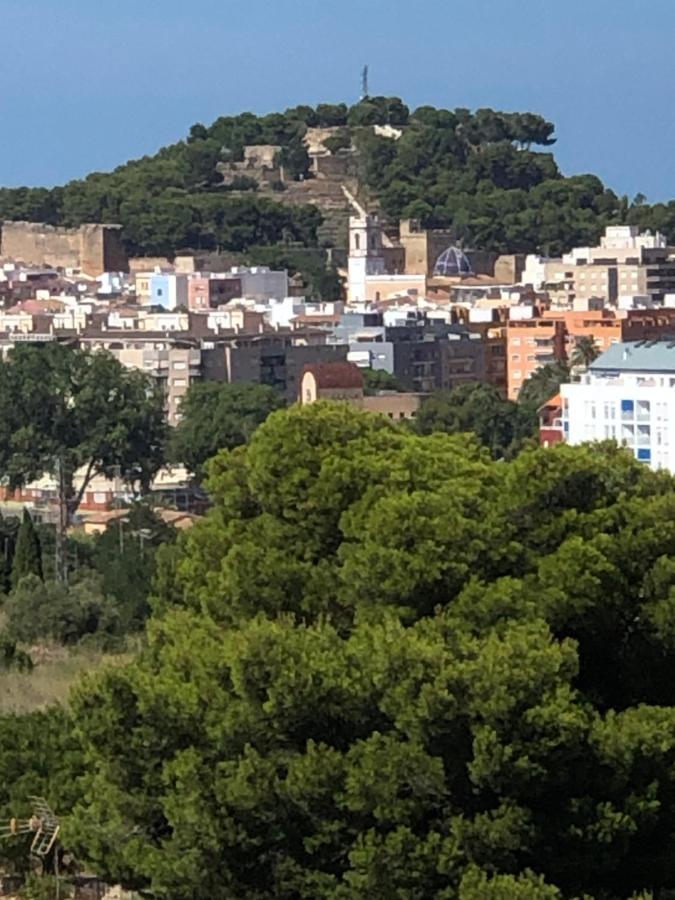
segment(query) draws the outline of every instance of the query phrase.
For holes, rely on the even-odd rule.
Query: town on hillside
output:
[[[366,66],[360,101],[222,116],[154,154],[54,187],[0,187],[0,897],[25,900],[665,900],[675,896],[675,204],[618,195],[594,175],[565,175],[552,154],[555,126],[540,114],[408,106],[397,97],[370,96]],[[195,9],[198,90],[204,92],[209,41]],[[265,4],[265,24],[227,44],[230,56],[259,42],[278,5]],[[132,29],[149,45],[135,4]],[[332,9],[328,33],[342,60]],[[264,80],[276,62],[267,52]]]
[[[298,276],[264,266],[227,265],[227,256],[193,254],[168,258],[126,258],[118,227],[109,225],[62,229],[25,223],[4,222],[0,247],[0,350],[4,355],[19,343],[58,342],[86,349],[110,351],[124,366],[150,374],[164,393],[166,418],[173,427],[181,421],[181,404],[194,382],[252,383],[274,387],[289,404],[323,398],[342,399],[397,420],[414,419],[427,397],[471,383],[485,383],[516,402],[524,385],[539,371],[558,374],[539,409],[543,444],[613,439],[629,447],[639,461],[675,472],[675,412],[670,390],[675,383],[675,253],[663,236],[628,225],[608,226],[597,247],[573,247],[559,258],[474,251],[460,247],[450,230],[425,229],[415,220],[402,220],[394,236],[345,189],[351,208],[348,251],[339,272],[344,285],[342,299],[325,301],[314,298]],[[127,488],[119,480],[96,476],[82,497],[81,510],[92,530],[102,526],[110,509],[126,496]],[[153,487],[187,506],[190,472],[179,466],[161,470]],[[53,479],[46,477],[4,497],[46,510],[54,493]],[[364,392],[363,374],[387,377],[396,388]]]

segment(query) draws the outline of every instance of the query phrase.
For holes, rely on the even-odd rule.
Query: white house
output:
[[[597,440],[613,439],[632,450],[636,458],[655,468],[666,468],[675,474],[675,339],[614,344],[592,364],[580,383],[561,385],[563,438],[572,445]]]

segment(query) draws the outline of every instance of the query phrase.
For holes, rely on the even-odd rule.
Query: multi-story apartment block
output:
[[[506,395],[508,386],[506,326],[504,322],[500,320],[496,310],[489,309],[468,310],[463,318],[469,331],[480,335],[483,346],[485,359],[484,378],[487,383],[496,387],[502,394]]]
[[[508,398],[515,400],[526,380],[538,369],[566,358],[566,334],[564,318],[547,315],[540,315],[538,309],[531,307],[516,308],[511,309],[511,317],[507,323],[506,338],[507,369],[508,375]]]
[[[592,364],[581,382],[562,385],[560,395],[560,422],[549,422],[549,426],[558,424],[564,440],[574,445],[588,441],[613,439],[633,452],[636,458],[655,468],[665,468],[675,473],[675,340],[616,343]]]
[[[205,379],[236,383],[249,382],[268,385],[277,388],[291,404],[296,400],[304,367],[311,363],[346,361],[348,349],[347,345],[327,345],[323,343],[309,343],[306,338],[298,339],[295,335],[275,333],[234,335],[229,338],[212,342],[202,350],[202,374]]]
[[[529,256],[522,277],[523,283],[548,291],[554,304],[570,307],[575,303],[597,297],[616,305],[621,297],[648,296],[653,303],[662,304],[666,295],[675,293],[675,257],[662,234],[641,233],[636,226],[612,226],[607,228],[597,247],[576,247],[560,259],[549,259]]]
[[[287,270],[273,270],[266,266],[258,266],[256,267],[233,267],[230,271],[228,277],[239,279],[241,286],[241,296],[250,299],[260,302],[284,298],[289,295],[289,282]]]
[[[125,341],[125,346],[119,347],[114,344],[107,348],[126,367],[139,369],[153,376],[164,393],[166,414],[169,424],[176,425],[181,418],[180,405],[191,384],[202,377],[202,352],[199,347],[179,344],[166,340],[154,340]]]
[[[203,274],[189,274],[187,282],[187,304],[189,309],[194,311],[215,309],[221,305],[225,304],[236,298],[242,297],[242,281],[240,277],[231,275]]]
[[[612,310],[605,308],[583,312],[571,311],[541,311],[534,307],[513,308],[506,328],[508,379],[508,397],[515,400],[523,384],[537,369],[549,363],[568,361],[572,356],[575,342],[582,337],[592,338],[601,353],[619,342],[644,340],[675,336],[675,308],[656,308],[648,310]]]
[[[385,343],[391,343],[393,350],[393,373],[404,389],[420,393],[428,393],[436,390],[451,389],[463,383],[485,380],[485,354],[484,345],[479,334],[470,332],[466,327],[458,325],[433,325],[422,323],[385,328]]]

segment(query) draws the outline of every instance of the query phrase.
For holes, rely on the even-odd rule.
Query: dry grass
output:
[[[83,673],[93,671],[105,664],[122,665],[132,658],[132,653],[116,654],[107,654],[90,648],[69,650],[62,647],[39,646],[29,649],[36,666],[30,673],[21,673],[13,671],[0,673],[0,713],[28,712],[65,702],[73,685]]]

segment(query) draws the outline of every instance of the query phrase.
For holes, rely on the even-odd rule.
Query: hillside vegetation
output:
[[[559,253],[568,247],[594,242],[608,222],[630,222],[662,230],[675,242],[675,202],[648,206],[639,195],[632,203],[610,190],[593,174],[564,178],[551,152],[547,149],[554,143],[554,125],[539,115],[463,109],[447,110],[425,105],[412,112],[399,98],[374,97],[350,107],[344,104],[301,106],[263,116],[247,113],[219,118],[209,127],[196,123],[186,139],[107,173],[95,173],[61,187],[0,189],[0,217],[76,226],[85,222],[120,222],[131,254],[171,254],[180,249],[246,251],[266,244],[316,246],[321,214],[316,207],[285,205],[282,183],[273,196],[260,196],[253,180],[242,177],[225,186],[217,166],[242,159],[245,145],[279,144],[287,180],[305,178],[309,173],[309,157],[303,140],[309,127],[335,128],[326,145],[333,151],[356,148],[362,187],[390,218],[417,217],[430,226],[454,226],[466,243],[488,250]],[[374,133],[374,125],[389,125],[403,132],[398,140]]]

